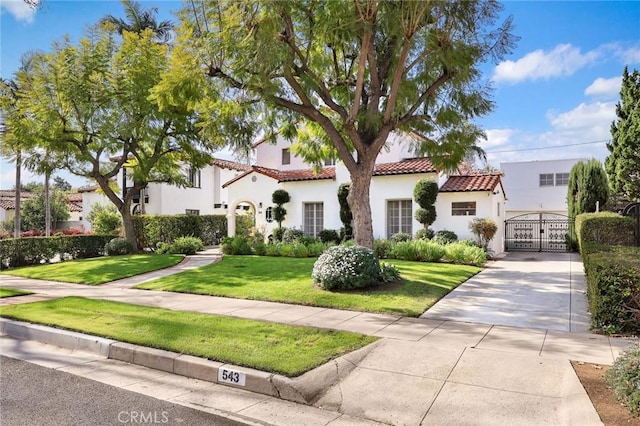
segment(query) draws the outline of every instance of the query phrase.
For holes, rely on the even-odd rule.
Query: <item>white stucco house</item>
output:
[[[339,185],[351,181],[345,165],[329,159],[320,170],[316,170],[291,152],[291,143],[282,139],[276,143],[260,142],[254,146],[255,164],[247,165],[232,161],[216,159],[208,166],[196,171],[185,166],[184,172],[191,182],[189,187],[181,188],[165,184],[149,184],[142,196],[135,199],[134,211],[150,214],[225,214],[228,219],[228,234],[235,235],[235,215],[250,213],[255,215],[256,230],[269,236],[278,225],[272,218],[272,193],[281,188],[289,193],[292,200],[284,205],[287,212],[283,227],[302,229],[306,234],[317,236],[322,229],[340,230],[341,226],[337,193]],[[468,227],[470,220],[477,217],[492,218],[500,228],[490,247],[496,253],[503,252],[503,230],[505,194],[500,173],[450,176],[437,170],[427,157],[414,158],[399,138],[393,137],[378,157],[370,192],[374,238],[387,238],[396,233],[403,232],[413,235],[423,226],[414,219],[415,210],[419,207],[413,199],[413,191],[417,180],[425,178],[435,180],[441,189],[436,202],[437,220],[431,227],[436,231],[445,229],[455,232],[460,239],[473,239]],[[131,181],[120,176],[123,188],[131,185]],[[140,202],[144,199],[144,210]]]

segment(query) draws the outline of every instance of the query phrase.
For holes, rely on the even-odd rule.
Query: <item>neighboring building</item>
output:
[[[568,238],[569,223],[567,202],[568,184],[570,172],[574,165],[584,159],[566,159],[562,160],[530,161],[523,162],[501,163],[501,169],[504,174],[504,185],[508,195],[505,214],[505,250],[510,251],[566,251],[570,249]]]
[[[501,169],[504,175],[504,184],[508,197],[505,214],[506,220],[524,214],[535,213],[550,213],[568,216],[567,197],[569,175],[572,168],[576,163],[585,159],[565,159],[563,160],[555,160],[512,162],[501,163]]]
[[[78,193],[69,193],[68,198],[67,206],[69,213],[69,219],[66,221],[57,223],[57,229],[79,228],[82,229],[80,223],[83,213],[82,194]],[[16,207],[15,202],[15,190],[0,190],[0,221],[12,220],[15,216],[15,211]],[[21,191],[20,194],[21,200],[21,204],[35,196],[32,192]]]

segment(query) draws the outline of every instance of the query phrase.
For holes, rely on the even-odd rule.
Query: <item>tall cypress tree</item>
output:
[[[569,215],[572,223],[576,216],[582,213],[595,212],[598,205],[602,209],[609,196],[609,185],[606,173],[600,161],[593,159],[585,162],[581,161],[575,164],[571,170],[569,178],[567,200]],[[572,224],[570,227],[570,237],[573,243],[577,242],[575,233],[575,229]]]
[[[612,189],[631,200],[640,200],[640,73],[636,69],[630,74],[626,66],[623,74],[622,85],[620,94],[621,98],[616,107],[617,120],[612,123],[611,127],[612,141],[606,145],[610,153],[605,162],[606,170],[610,180]]]

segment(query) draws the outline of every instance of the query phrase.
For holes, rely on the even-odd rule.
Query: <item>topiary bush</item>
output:
[[[636,344],[633,348],[623,352],[615,361],[611,369],[608,370],[605,377],[607,382],[613,390],[616,397],[622,404],[628,408],[631,414],[635,417],[640,416],[640,345]]]
[[[435,231],[430,228],[426,228],[428,229],[420,229],[416,232],[415,239],[427,240],[431,240],[434,236],[435,235]]]
[[[193,237],[180,237],[175,240],[171,243],[158,243],[157,253],[162,254],[179,254],[192,255],[199,251],[203,250],[204,246],[203,242],[199,238]]]
[[[133,248],[130,242],[123,238],[114,238],[106,244],[104,249],[105,255],[109,256],[124,255],[133,253]]]
[[[323,229],[323,230],[319,232],[318,236],[321,242],[325,243],[329,243],[332,242],[338,244],[340,243],[341,239],[340,235],[337,230],[329,229]]]
[[[381,268],[378,260],[375,256],[372,250],[361,246],[335,246],[327,249],[318,259],[315,263],[312,274],[313,281],[325,290],[343,290],[364,288],[376,285],[381,282],[382,278]]]
[[[453,231],[443,230],[439,230],[441,231],[437,231],[432,239],[433,241],[443,245],[449,244],[457,241],[458,240],[458,236]]]

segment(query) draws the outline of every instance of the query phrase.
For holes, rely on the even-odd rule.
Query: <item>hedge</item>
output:
[[[114,237],[110,235],[60,235],[51,237],[32,237],[0,240],[0,269],[4,268],[38,264],[49,261],[57,256],[74,259],[96,257],[103,255],[105,245]]]
[[[636,333],[640,332],[640,247],[608,246],[591,246],[593,250],[587,251],[583,256],[587,276],[588,296],[593,327],[607,333],[614,333],[625,332]]]
[[[214,245],[219,243],[221,239],[227,235],[227,218],[223,215],[137,215],[133,218],[137,241],[139,249],[147,247],[155,248],[158,243],[171,243],[178,238],[190,236],[200,238],[205,245]]]
[[[615,213],[607,212],[601,212],[597,213],[587,213],[578,215],[575,220],[576,234],[578,237],[578,242],[581,252],[583,244],[595,244],[617,246],[633,246],[635,242],[634,236],[635,230],[634,220],[630,217],[625,217]]]

